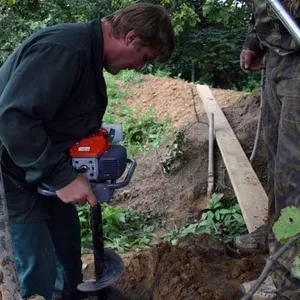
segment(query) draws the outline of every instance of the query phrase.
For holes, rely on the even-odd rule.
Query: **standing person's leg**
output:
[[[13,251],[17,269],[18,278],[21,290],[20,291],[22,297],[26,298],[37,294],[43,296],[47,300],[51,300],[56,277],[56,266],[53,245],[46,221],[31,223],[21,223],[9,222],[12,240]]]
[[[282,105],[281,101],[277,94],[276,78],[278,69],[278,65],[280,57],[278,57],[270,50],[266,55],[265,59],[266,65],[266,70],[265,72],[266,76],[263,93],[262,118],[263,135],[267,153],[267,167],[268,181],[267,185],[268,205],[268,223],[267,221],[268,228],[269,250],[270,252],[270,245],[274,243],[274,236],[272,232],[272,226],[274,222],[275,206],[275,180],[276,166],[278,142],[279,127]]]
[[[53,197],[44,199],[47,202],[49,215],[51,217],[48,222],[48,226],[54,246],[57,263],[57,279],[55,284],[54,299],[63,299],[74,300],[79,299],[77,289],[77,285],[82,282],[81,246],[80,225],[75,205],[65,204],[62,201],[55,197]]]
[[[262,234],[267,238],[267,231],[269,231],[269,245],[275,240],[272,234],[272,224],[274,220],[275,202],[275,174],[277,153],[278,141],[278,130],[280,121],[281,107],[282,107],[281,102],[276,93],[276,83],[274,79],[277,73],[277,57],[273,57],[273,54],[270,50],[265,57],[265,79],[263,87],[262,124],[264,138],[267,154],[267,162],[268,180],[267,191],[269,203],[268,212],[269,219],[266,228]],[[254,299],[275,299],[277,295],[277,291],[271,277],[269,276],[254,295]],[[255,281],[247,282],[241,285],[241,289],[244,293],[248,293]],[[257,237],[255,234],[253,238],[255,244]],[[261,236],[259,239],[263,240]]]
[[[46,300],[51,300],[56,278],[56,263],[53,245],[46,220],[48,216],[43,203],[39,201],[39,196],[36,189],[23,186],[23,182],[20,182],[15,179],[15,172],[16,170],[6,157],[2,153],[1,160],[3,180],[7,202],[9,218],[9,224],[12,242],[13,252],[15,260],[20,289],[21,297],[26,298],[37,294],[46,298]]]
[[[282,58],[275,54],[277,61],[276,92],[281,102],[281,106],[280,121],[278,131],[278,142],[275,165],[274,188],[275,198],[274,203],[270,208],[271,226],[277,220],[280,215],[282,209],[288,206],[293,206],[300,207],[300,112],[300,53],[294,53]],[[300,299],[300,280],[291,275],[291,266],[295,257],[300,254],[300,245],[296,244],[291,247],[278,259],[279,263],[272,275],[274,281],[281,294],[291,299]],[[270,254],[273,254],[281,245],[270,239]]]
[[[266,62],[269,62],[270,53],[267,53],[264,58],[264,69],[261,73],[261,83],[262,83],[260,95],[260,99],[262,108],[260,117],[262,122],[263,135],[267,153],[267,176],[268,180],[267,185],[267,191],[269,202],[268,207],[274,205],[274,173],[277,148],[278,133],[281,105],[273,91],[273,86],[276,87],[276,85],[271,78],[273,68],[269,68]],[[255,230],[254,232],[236,236],[233,241],[234,246],[242,253],[268,253],[268,233],[269,229],[268,222],[267,222]],[[274,107],[273,102],[277,104]]]

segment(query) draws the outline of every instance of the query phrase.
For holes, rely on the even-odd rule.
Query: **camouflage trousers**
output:
[[[270,224],[269,245],[271,256],[281,245],[277,243],[272,233],[271,228],[280,215],[281,210],[287,206],[300,206],[300,53],[295,53],[284,56],[281,56],[270,50],[266,53],[265,60],[265,80],[263,90],[262,121],[265,142],[268,155],[268,186],[269,208],[269,226]],[[274,282],[279,291],[280,295],[284,296],[288,299],[300,299],[300,280],[292,276],[290,272],[292,263],[295,256],[300,255],[300,244],[293,246],[282,255],[275,267],[272,276]]]

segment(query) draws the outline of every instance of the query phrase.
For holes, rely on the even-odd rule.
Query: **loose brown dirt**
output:
[[[154,216],[159,221],[159,227],[156,233],[158,237],[177,226],[183,226],[199,218],[208,201],[206,194],[207,184],[208,144],[208,121],[195,87],[189,83],[179,80],[147,76],[139,88],[135,87],[130,88],[133,96],[127,99],[128,104],[137,106],[140,113],[144,113],[150,108],[154,109],[159,119],[169,116],[175,128],[185,133],[185,144],[183,154],[169,174],[163,172],[161,162],[168,150],[172,139],[158,149],[136,157],[138,164],[133,180],[126,190],[121,192],[111,205],[116,204],[125,208],[131,207],[138,211],[146,212]],[[138,300],[230,300],[241,299],[237,287],[244,281],[255,279],[260,272],[264,263],[264,256],[246,256],[227,251],[223,245],[206,235],[189,237],[180,242],[178,246],[172,246],[166,243],[161,243],[147,250],[137,253],[128,253],[122,256],[127,267],[124,275],[117,285],[129,299]],[[253,146],[260,109],[259,93],[249,94],[226,90],[212,89],[213,94],[218,102],[237,136],[246,154],[250,156]],[[262,142],[260,138],[258,151],[253,163],[254,169],[264,185],[266,175],[266,157]],[[215,161],[215,181],[231,187],[220,153],[216,148]],[[83,260],[87,265],[85,272],[86,279],[92,277],[93,267],[91,256],[84,256]]]

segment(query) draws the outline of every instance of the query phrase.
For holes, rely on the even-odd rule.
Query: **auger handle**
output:
[[[123,181],[114,183],[103,183],[91,182],[92,189],[97,199],[97,202],[101,204],[102,203],[107,203],[112,197],[115,189],[119,189],[124,187],[128,185],[132,178],[134,172],[137,165],[137,162],[133,159],[127,159],[127,163],[131,163],[125,178]],[[48,196],[56,196],[56,192],[51,186],[44,184],[43,184],[38,187],[38,191],[41,195]]]

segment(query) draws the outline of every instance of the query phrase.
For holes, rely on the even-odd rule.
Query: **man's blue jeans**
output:
[[[50,210],[50,217],[48,220],[34,223],[18,223],[10,222],[12,241],[18,276],[21,287],[21,295],[25,298],[37,294],[44,296],[47,300],[51,300],[53,295],[63,295],[75,300],[75,296],[70,296],[76,292],[76,285],[82,281],[80,229],[78,216],[75,206],[65,204],[56,197],[52,197],[47,200],[51,201]]]

